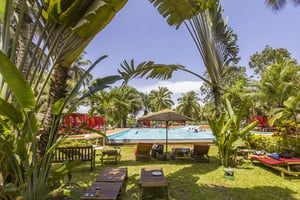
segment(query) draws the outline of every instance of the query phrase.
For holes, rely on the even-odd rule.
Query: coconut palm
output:
[[[75,85],[80,79],[86,71],[81,67],[91,65],[92,62],[89,60],[88,59],[84,60],[84,55],[86,55],[86,53],[85,51],[73,62],[69,72],[70,74],[70,83],[71,85]],[[93,78],[92,74],[88,74],[85,79],[83,83],[83,86],[84,88],[88,86],[91,82]]]
[[[147,115],[149,113],[150,109],[150,102],[149,95],[146,93],[140,92],[140,95],[142,99],[143,105],[143,115]]]
[[[117,109],[115,115],[118,115],[121,120],[119,126],[123,127],[127,127],[127,120],[129,115],[131,115],[136,116],[138,112],[142,109],[142,101],[138,91],[134,88],[129,86],[122,86],[120,87],[114,88],[111,92],[115,93],[116,98],[114,103]]]
[[[179,104],[176,109],[177,109],[177,112],[190,117],[197,121],[200,119],[200,116],[199,116],[201,109],[199,102],[201,100],[197,95],[195,91],[191,91],[181,95],[183,96],[177,99]]]
[[[174,105],[174,103],[171,99],[171,95],[174,94],[166,87],[158,87],[158,90],[154,90],[150,91],[149,95],[150,105],[151,111],[156,112],[164,109],[171,108],[172,105]]]
[[[169,25],[173,26],[177,29],[182,25],[184,25],[190,34],[198,50],[204,64],[206,68],[209,79],[206,78],[180,65],[174,65],[156,64],[152,61],[139,63],[135,68],[133,59],[129,64],[126,60],[121,65],[123,71],[119,70],[119,72],[124,78],[126,80],[137,77],[156,78],[168,79],[172,77],[172,73],[177,70],[181,70],[189,73],[199,78],[209,84],[214,97],[217,114],[221,114],[221,102],[222,90],[221,85],[222,79],[227,72],[228,66],[231,62],[237,62],[238,60],[237,56],[238,48],[236,43],[237,37],[227,25],[227,19],[222,19],[222,14],[223,12],[219,1],[203,1],[201,0],[195,1],[177,0],[179,1],[159,0],[149,0],[158,10],[161,15],[166,18]]]
[[[285,102],[284,100],[284,107],[282,108],[276,108],[271,110],[270,115],[272,115],[271,119],[269,121],[270,126],[272,126],[279,120],[291,120],[297,124],[298,124],[298,118],[297,116],[300,111],[300,94],[296,95],[298,96],[293,96],[289,97]]]
[[[279,62],[272,65],[266,67],[265,71],[263,72],[262,77],[258,84],[260,97],[262,101],[268,102],[270,108],[283,108],[283,102],[289,97],[297,94],[298,90],[298,86],[297,81],[299,77],[298,73],[300,69],[296,64],[295,60],[290,59],[288,60],[283,60]]]

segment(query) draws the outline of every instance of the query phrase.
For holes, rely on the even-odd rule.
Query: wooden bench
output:
[[[95,149],[91,146],[71,146],[67,147],[60,147],[56,148],[53,152],[53,158],[52,162],[55,163],[63,162],[66,161],[70,161],[79,160],[83,162],[86,161],[90,161],[91,163],[91,169],[93,169],[95,165]]]

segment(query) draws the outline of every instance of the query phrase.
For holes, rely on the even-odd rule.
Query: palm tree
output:
[[[177,70],[181,70],[189,73],[199,78],[209,84],[214,97],[216,112],[218,116],[221,112],[221,100],[222,92],[221,83],[224,76],[227,72],[228,66],[231,62],[237,62],[238,60],[237,56],[238,48],[236,43],[237,37],[227,25],[227,20],[222,18],[222,9],[219,1],[193,1],[179,0],[175,2],[166,0],[150,0],[162,16],[167,19],[168,24],[175,27],[177,29],[183,24],[190,34],[199,52],[203,62],[205,65],[209,79],[208,79],[180,65],[172,65],[156,64],[152,61],[140,63],[136,68],[132,59],[130,64],[125,60],[121,66],[123,71],[119,70],[119,72],[124,78],[126,80],[137,77],[156,78],[168,79],[172,77],[172,73]]]
[[[127,127],[127,119],[130,114],[134,116],[136,116],[138,112],[142,109],[143,104],[142,103],[141,96],[140,96],[138,91],[134,88],[129,86],[121,86],[123,87],[116,88],[111,92],[115,92],[116,94],[115,104],[117,108],[116,113],[117,116],[118,114],[121,118],[121,122],[122,122],[119,126],[123,127]]]
[[[52,57],[55,61],[53,65],[53,74],[50,86],[50,94],[48,104],[49,105],[43,125],[43,129],[40,133],[40,150],[42,154],[45,152],[45,147],[48,140],[52,122],[55,118],[53,114],[53,105],[60,99],[65,97],[66,93],[66,83],[68,76],[68,72],[72,64],[82,52],[98,32],[102,30],[112,19],[116,12],[120,10],[125,5],[126,0],[116,2],[108,1],[95,1],[91,2],[87,1],[83,1],[71,3],[67,3],[59,5],[49,2],[46,14],[47,19],[52,22],[51,27],[54,33],[50,39],[51,42],[59,44],[54,49]],[[56,10],[57,6],[61,7],[62,12]]]
[[[277,120],[291,120],[297,124],[298,124],[298,118],[297,116],[299,112],[300,114],[300,94],[297,94],[297,96],[292,96],[287,99],[284,103],[284,107],[282,108],[276,108],[272,110],[271,109],[270,115],[271,113],[272,117],[269,121],[270,126],[273,126]]]
[[[201,108],[199,102],[201,100],[194,91],[191,91],[181,95],[183,96],[177,99],[179,104],[176,109],[179,113],[183,114],[192,118],[196,121],[198,121],[200,118],[199,113],[200,115]]]
[[[91,104],[91,108],[89,113],[90,115],[99,114],[104,116],[106,122],[112,123],[123,127],[127,127],[127,119],[129,115],[136,116],[138,112],[142,109],[142,101],[140,96],[138,92],[135,88],[127,86],[123,86],[121,87],[116,87],[112,89],[112,90],[108,92],[104,91],[100,91],[96,93],[89,97]]]
[[[156,112],[164,109],[171,108],[172,105],[174,105],[174,103],[171,99],[171,95],[174,94],[166,87],[159,87],[158,90],[154,90],[150,91],[149,96],[151,111]]]
[[[84,60],[84,55],[86,55],[86,54],[85,50],[72,64],[70,68],[69,75],[70,75],[70,79],[69,81],[71,85],[75,85],[85,73],[87,71],[81,67],[90,65],[93,63],[89,60]],[[91,82],[93,78],[92,74],[89,73],[85,78],[83,82],[83,86],[84,88],[88,86]]]
[[[140,95],[142,99],[143,105],[143,115],[147,115],[150,111],[150,102],[149,95],[146,93],[140,92]]]
[[[299,77],[298,73],[300,69],[296,64],[295,60],[290,59],[288,60],[283,60],[279,62],[272,65],[266,67],[266,68],[262,75],[262,79],[258,83],[259,91],[260,96],[263,101],[268,102],[269,108],[283,108],[283,102],[289,97],[297,94],[298,90],[297,81]]]

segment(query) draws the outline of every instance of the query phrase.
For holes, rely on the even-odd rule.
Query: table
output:
[[[122,183],[120,182],[94,182],[80,198],[80,199],[97,200],[117,200],[120,192],[121,191]],[[100,195],[98,196],[96,196],[96,187],[99,187],[100,189]]]
[[[140,200],[142,197],[142,192],[143,188],[148,187],[162,187],[166,189],[168,199],[170,199],[168,188],[168,186],[169,184],[164,175],[162,168],[157,168],[159,167],[153,168],[155,167],[151,168],[146,167],[148,168],[142,168],[141,171],[141,175],[140,180],[138,184],[138,199]],[[160,175],[153,175],[153,171],[154,173],[157,172],[162,174]]]

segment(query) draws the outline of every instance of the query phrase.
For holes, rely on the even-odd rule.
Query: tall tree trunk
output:
[[[122,118],[122,128],[126,128],[127,126],[127,115],[124,115]]]
[[[219,117],[222,111],[222,106],[221,101],[222,93],[220,88],[216,86],[215,85],[212,89],[214,100],[216,111],[216,117]]]
[[[50,133],[52,127],[52,123],[53,123],[55,119],[55,115],[53,115],[53,107],[54,103],[58,101],[61,97],[62,98],[66,97],[66,91],[68,75],[68,68],[63,67],[59,65],[55,67],[53,76],[51,80],[48,103],[48,107],[46,113],[45,118],[43,122],[43,128],[40,132],[39,151],[40,155],[44,155],[49,139]],[[54,134],[57,134],[59,126],[54,128],[58,129],[53,131]]]

